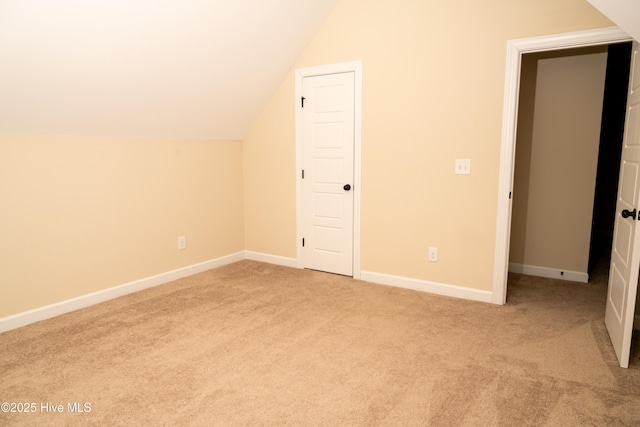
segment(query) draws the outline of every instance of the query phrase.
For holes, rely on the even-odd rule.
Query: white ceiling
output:
[[[242,139],[337,0],[0,0],[0,133],[134,137],[153,138]]]
[[[640,0],[586,0],[636,40],[640,41]]]

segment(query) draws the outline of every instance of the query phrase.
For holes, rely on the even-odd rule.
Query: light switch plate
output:
[[[455,162],[455,174],[470,174],[471,172],[471,160],[469,159],[456,159]]]

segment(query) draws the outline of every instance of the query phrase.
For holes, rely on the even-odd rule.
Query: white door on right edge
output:
[[[633,46],[623,146],[622,153],[614,233],[605,317],[605,323],[621,367],[625,368],[629,367],[629,361],[639,273],[640,269],[640,216],[638,212],[640,192],[640,43],[634,42]]]

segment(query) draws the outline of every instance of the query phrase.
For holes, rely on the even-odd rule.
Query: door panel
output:
[[[638,216],[623,218],[622,214],[623,210],[634,212],[639,206],[638,201],[640,186],[640,98],[640,44],[634,41],[633,50],[622,156],[613,244],[605,318],[605,323],[621,367],[628,368],[640,264],[640,229]]]
[[[345,190],[344,186],[348,184],[353,188],[354,166],[354,125],[355,113],[354,72],[303,78],[303,87],[304,105],[302,109],[303,123],[303,168],[305,172],[302,185],[304,236],[304,268],[315,269],[349,276],[353,275],[353,217],[354,189]]]
[[[638,165],[634,163],[623,161],[621,166],[622,172],[622,179],[631,183],[636,182],[638,175]],[[636,189],[634,185],[629,185],[624,188],[620,195],[620,199],[632,206],[635,203]]]

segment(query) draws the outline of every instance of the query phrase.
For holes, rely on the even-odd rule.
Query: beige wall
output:
[[[602,109],[607,56],[606,47],[525,55],[522,62],[522,72],[512,219],[510,262],[521,264],[587,273]]]
[[[0,290],[0,317],[21,312],[244,250],[242,180],[242,144],[236,141],[145,140],[66,137],[15,136],[0,135]],[[177,251],[177,237],[187,236],[187,250]]]
[[[341,0],[285,79],[243,143],[228,141],[154,140],[0,135],[0,289],[0,318],[246,249],[288,257],[296,257],[295,203],[294,68],[362,59],[364,75],[362,226],[362,269],[486,290],[491,290],[506,41],[515,38],[610,26],[610,22],[582,0],[428,2],[415,0]],[[472,176],[453,175],[454,158],[472,158]],[[428,246],[439,246],[439,263],[426,263]],[[187,235],[187,251],[177,251],[177,236]]]
[[[296,190],[295,151],[295,112],[291,104],[294,98],[293,73],[289,73],[284,83],[277,92],[266,109],[261,115],[244,141],[245,246],[248,250],[286,257],[295,257],[296,217],[295,194]],[[288,104],[291,108],[280,108]]]
[[[487,290],[492,289],[506,45],[509,39],[611,26],[610,22],[583,0],[473,1],[432,2],[410,0],[341,0],[293,68],[308,67],[355,60],[363,60],[362,269],[377,272]],[[295,200],[294,75],[292,70],[245,141],[245,208],[247,249],[288,257],[296,256],[295,221]],[[453,175],[455,158],[472,158],[472,174],[468,176]],[[427,262],[428,246],[439,247],[439,262]]]

